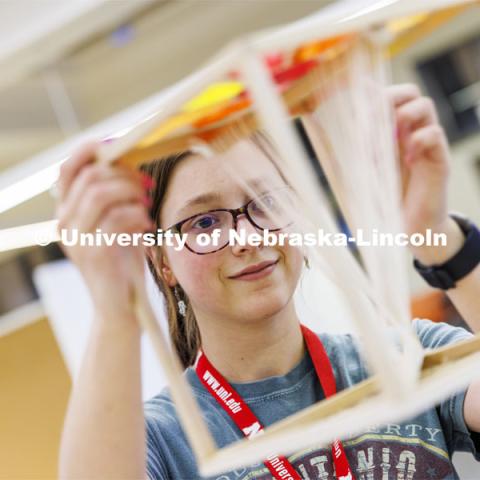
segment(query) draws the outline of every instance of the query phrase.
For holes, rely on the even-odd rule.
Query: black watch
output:
[[[416,259],[414,259],[414,266],[417,271],[431,287],[447,290],[455,287],[457,282],[470,273],[480,262],[480,231],[475,225],[465,218],[455,214],[450,214],[450,216],[458,224],[465,236],[465,241],[460,251],[447,261],[440,265],[426,266],[422,264]]]

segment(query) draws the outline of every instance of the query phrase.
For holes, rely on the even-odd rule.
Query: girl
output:
[[[292,301],[304,259],[300,249],[290,246],[219,245],[215,251],[201,251],[192,243],[180,251],[166,247],[147,251],[151,271],[166,298],[171,339],[186,369],[185,373],[217,444],[222,447],[253,431],[242,431],[199,375],[199,365],[193,365],[199,349],[203,360],[237,393],[259,424],[268,425],[325,397],[311,354],[318,346],[301,326]],[[71,395],[60,452],[60,474],[61,478],[188,479],[200,478],[191,450],[179,424],[167,389],[142,406],[140,376],[140,330],[130,303],[132,268],[142,272],[144,252],[136,247],[63,247],[82,273],[90,289],[96,316],[81,371]],[[88,145],[63,165],[59,183],[58,228],[77,228],[81,231],[132,232],[171,228],[180,232],[191,232],[219,221],[225,231],[229,228],[245,229],[246,233],[280,229],[286,225],[265,225],[259,212],[260,197],[285,188],[285,183],[257,137],[242,141],[223,154],[206,159],[189,152],[147,166],[148,177],[93,163],[95,144]],[[457,478],[451,459],[454,450],[468,450],[478,455],[480,423],[480,381],[406,423],[374,426],[362,435],[344,441],[348,471],[356,478],[389,479]],[[404,212],[408,233],[423,232],[428,228],[448,235],[448,246],[411,249],[415,257],[424,265],[442,265],[464,248],[465,236],[456,221],[447,215],[448,146],[431,100],[422,96],[416,86],[402,85],[389,89],[399,126],[398,134],[410,178],[404,201]],[[314,448],[219,475],[216,479],[289,478],[336,478],[330,449]],[[366,379],[367,371],[350,335],[319,335],[332,366],[337,391]],[[480,330],[480,267],[476,267],[447,292],[473,330]],[[467,331],[426,321],[415,321],[415,327],[423,346],[432,348],[467,337]],[[234,169],[240,165],[250,173],[247,180],[257,194],[249,197],[220,167],[225,161]]]

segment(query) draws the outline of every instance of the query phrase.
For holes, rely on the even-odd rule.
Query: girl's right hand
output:
[[[58,228],[59,232],[63,229],[77,229],[79,233],[95,233],[98,228],[104,234],[122,233],[134,234],[154,230],[154,226],[148,212],[149,202],[148,189],[153,187],[153,180],[139,172],[122,167],[95,163],[95,155],[96,143],[90,143],[76,153],[62,165],[58,183],[58,197],[56,215],[59,221]],[[89,288],[96,312],[102,319],[116,321],[135,318],[132,300],[134,279],[143,279],[145,251],[141,246],[121,246],[116,243],[109,247],[103,242],[101,246],[67,246],[60,243],[64,252],[79,269]]]

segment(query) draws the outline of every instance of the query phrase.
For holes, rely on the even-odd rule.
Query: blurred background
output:
[[[230,41],[242,34],[299,19],[331,2],[319,0],[114,0],[2,0],[0,9],[0,229],[48,220],[54,217],[54,201],[47,191],[11,208],[12,194],[7,192],[8,187],[59,161],[86,139],[99,138],[110,134],[150,96],[158,94],[196,69]],[[77,272],[63,257],[56,245],[0,252],[0,479],[55,478],[61,426],[71,385],[71,377],[77,371],[91,314],[87,292]],[[415,82],[435,100],[452,145],[451,207],[480,223],[480,17],[478,9],[460,15],[394,58],[392,74],[396,82]],[[443,295],[432,291],[412,272],[412,315],[459,324],[463,322]],[[458,457],[458,467],[463,479],[480,478],[480,471],[468,458]],[[162,381],[160,372],[150,372],[145,376],[144,397],[153,395]],[[24,192],[37,188],[42,179],[36,177],[21,187]],[[147,344],[143,362],[155,364]],[[59,299],[57,293],[59,285],[69,285]],[[151,288],[152,302],[162,302]],[[58,320],[71,318],[67,328]]]

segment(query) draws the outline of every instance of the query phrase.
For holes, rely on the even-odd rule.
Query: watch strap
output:
[[[465,241],[462,247],[454,256],[444,263],[439,265],[426,266],[414,258],[414,266],[417,271],[425,280],[430,285],[436,288],[447,290],[455,287],[457,282],[469,274],[480,262],[480,231],[475,225],[465,218],[455,214],[450,214],[450,217],[456,221],[465,236]]]

